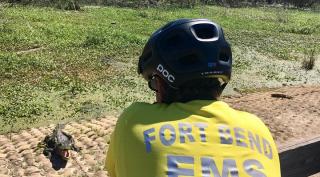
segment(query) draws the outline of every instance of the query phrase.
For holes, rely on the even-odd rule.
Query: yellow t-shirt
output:
[[[221,101],[212,101],[197,100],[186,103],[160,104],[135,103],[126,109],[120,117],[118,121],[114,132],[111,138],[111,143],[107,154],[106,167],[111,177],[186,177],[190,176],[203,177],[280,177],[280,164],[277,149],[271,134],[268,129],[260,119],[253,115],[248,113],[235,110],[231,108],[225,103]]]

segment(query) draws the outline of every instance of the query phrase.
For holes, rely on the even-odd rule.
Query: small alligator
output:
[[[56,155],[60,156],[63,160],[68,160],[70,157],[70,150],[77,151],[75,152],[80,152],[81,148],[77,147],[72,136],[68,134],[61,130],[65,127],[64,126],[63,124],[58,124],[53,131],[52,135],[47,135],[42,143],[43,148],[44,146],[43,154],[50,159],[52,155]]]

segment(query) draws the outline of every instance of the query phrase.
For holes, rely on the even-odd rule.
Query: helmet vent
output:
[[[198,59],[198,58],[195,54],[192,54],[179,58],[179,63],[183,65],[188,65],[186,66],[190,65],[193,65],[199,62]]]
[[[138,66],[138,72],[139,74],[143,72],[145,65],[145,64],[152,56],[152,51],[148,51],[147,53],[141,56],[140,55]]]
[[[229,56],[230,51],[229,53],[228,50],[225,48],[223,48],[219,55],[219,60],[226,62],[228,62],[230,57]]]
[[[170,37],[166,40],[167,45],[170,47],[178,47],[176,46],[182,43],[181,40],[182,42],[182,40],[180,36],[178,35],[174,35]]]
[[[152,51],[149,51],[143,58],[144,63],[145,62],[152,57]]]
[[[216,39],[218,37],[218,33],[216,27],[212,24],[197,24],[192,27],[192,31],[196,37],[200,40],[207,40],[211,41]]]

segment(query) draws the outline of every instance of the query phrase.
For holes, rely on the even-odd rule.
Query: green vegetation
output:
[[[183,7],[192,8],[201,5],[217,5],[227,7],[257,7],[268,6],[281,5],[287,8],[297,8],[304,9],[308,8],[316,11],[319,10],[320,3],[316,0],[147,0],[149,1],[143,0],[1,0],[0,2],[5,2],[26,5],[33,5],[47,7],[55,7],[60,9],[69,10],[80,10],[80,6],[87,5],[94,5],[126,7],[140,8],[145,7],[160,7],[173,6],[183,8]]]
[[[302,70],[302,61],[306,56],[305,51],[313,50],[315,58],[319,57],[320,45],[320,14],[315,12],[269,8],[237,8],[231,9],[213,6],[204,6],[191,9],[161,8],[136,9],[109,7],[83,7],[81,11],[65,11],[52,8],[45,8],[22,6],[8,7],[3,3],[0,7],[0,119],[1,132],[14,131],[23,128],[45,124],[78,119],[100,117],[106,115],[118,115],[120,111],[135,101],[153,102],[153,93],[149,91],[145,82],[137,75],[136,68],[138,57],[145,43],[152,32],[169,21],[178,18],[210,18],[224,27],[225,34],[232,45],[234,58],[234,75],[233,80],[229,86],[227,92],[235,88],[242,90],[265,87],[277,87],[283,84],[320,83],[320,67],[317,59],[311,71]]]

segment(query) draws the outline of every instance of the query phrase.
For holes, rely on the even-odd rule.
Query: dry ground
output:
[[[103,165],[105,154],[105,149],[109,146],[105,143],[115,124],[116,119],[112,117],[107,117],[99,119],[77,122],[71,122],[66,126],[65,130],[73,135],[77,144],[83,148],[82,152],[76,155],[75,152],[65,167],[57,171],[53,169],[49,160],[41,154],[41,149],[37,149],[37,144],[48,134],[52,131],[54,125],[26,130],[16,133],[0,135],[0,177],[5,176],[87,176],[107,176],[103,169]],[[288,87],[267,91],[253,93],[240,96],[225,97],[223,100],[229,103],[235,108],[253,113],[259,116],[269,127],[274,136],[276,141],[279,146],[289,141],[313,136],[320,135],[320,86],[301,86],[299,87]],[[278,94],[273,98],[271,94]]]
[[[229,103],[233,108],[246,111],[255,114],[263,120],[265,124],[269,127],[278,145],[291,140],[315,136],[315,135],[320,134],[320,86],[301,86],[299,87],[286,87],[274,90],[253,93],[242,96],[238,98],[234,97],[222,99]],[[272,97],[272,94],[280,95],[277,97]]]

